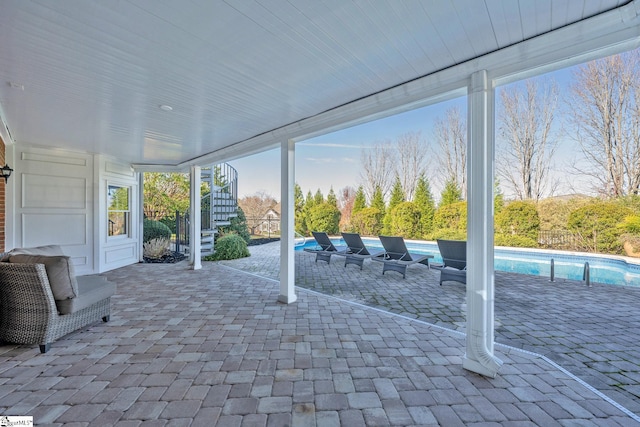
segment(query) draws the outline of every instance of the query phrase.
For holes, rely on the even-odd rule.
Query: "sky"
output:
[[[437,144],[433,137],[434,132],[433,127],[437,118],[444,118],[446,111],[453,107],[459,108],[462,116],[466,116],[466,97],[462,97],[341,130],[296,143],[295,154],[295,180],[300,186],[305,196],[309,190],[314,194],[319,189],[325,197],[331,188],[338,194],[339,190],[346,186],[358,187],[363,181],[361,174],[361,152],[379,142],[388,141],[394,144],[397,137],[408,132],[420,132],[424,140],[432,147],[430,153],[434,155]],[[228,162],[239,171],[238,194],[240,198],[261,192],[273,196],[276,200],[280,200],[280,149],[279,148]],[[560,141],[556,154],[556,166],[559,177],[566,170],[568,161],[575,156],[576,143],[565,139]],[[557,82],[561,100],[566,93],[571,77],[572,69],[568,68],[538,77],[551,77]],[[440,184],[434,175],[427,176],[435,196],[440,194]],[[564,195],[574,190],[566,185],[557,192]],[[435,168],[427,159],[429,171],[435,172]]]

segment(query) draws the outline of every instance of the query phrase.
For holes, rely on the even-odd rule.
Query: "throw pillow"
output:
[[[19,255],[10,255],[9,262],[14,263],[35,263],[44,264],[47,274],[53,295],[56,300],[63,300],[73,298],[78,295],[78,289],[73,264],[68,256],[51,256],[37,255],[19,254]]]

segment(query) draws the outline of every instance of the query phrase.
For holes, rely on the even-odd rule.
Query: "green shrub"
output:
[[[640,235],[640,215],[630,215],[625,217],[623,221],[618,225],[618,227],[622,233],[628,233],[633,234]]]
[[[308,212],[306,219],[306,223],[310,231],[322,231],[331,234],[339,234],[339,226],[341,214],[339,209],[333,204],[326,202],[322,202],[311,207]]]
[[[381,233],[382,227],[382,221],[383,215],[378,208],[370,207],[366,207],[351,215],[351,225],[354,231],[364,236],[377,236]]]
[[[144,219],[143,224],[143,243],[149,242],[151,240],[160,238],[171,239],[171,232],[170,228],[161,222],[147,219]]]
[[[236,259],[250,256],[246,241],[242,237],[237,234],[228,234],[220,237],[215,244],[215,252],[211,255],[205,257],[202,259],[206,261],[229,260]]]
[[[172,217],[166,217],[159,219],[159,223],[160,222],[167,226],[170,230],[172,234],[177,232],[176,231],[176,220],[175,215]]]
[[[416,239],[421,237],[421,213],[418,207],[412,202],[402,202],[394,207],[388,215],[390,215],[390,230],[391,235],[400,236],[410,239]]]
[[[433,227],[435,231],[445,229],[450,229],[456,233],[461,232],[466,234],[467,220],[467,201],[462,201],[460,202],[456,202],[445,205],[441,205],[435,212],[433,222]]]
[[[598,201],[572,211],[569,217],[567,225],[568,229],[575,233],[578,239],[578,249],[595,252],[617,254],[623,254],[623,247],[620,238],[621,233],[619,224],[624,222],[625,218],[633,214],[632,210],[614,202],[604,202]]]
[[[496,233],[508,236],[513,236],[524,237],[532,240],[537,241],[540,228],[540,220],[536,206],[533,202],[523,201],[514,201],[501,209],[500,213],[496,215],[495,221],[496,229]]]
[[[441,229],[437,229],[426,235],[425,238],[429,240],[445,239],[450,240],[467,240],[467,235],[466,230],[461,230],[449,228],[443,228]]]

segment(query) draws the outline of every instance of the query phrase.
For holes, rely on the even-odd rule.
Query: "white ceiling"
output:
[[[0,104],[3,118],[15,143],[36,144],[112,155],[133,164],[178,165],[284,127],[335,108],[431,74],[618,7],[628,0],[289,0],[129,0],[0,0]],[[172,111],[161,110],[160,105],[171,105]]]

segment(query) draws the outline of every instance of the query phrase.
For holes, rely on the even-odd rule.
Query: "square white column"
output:
[[[294,228],[295,219],[294,200],[295,172],[295,144],[293,140],[281,142],[281,204],[282,208],[281,221],[281,240],[280,263],[280,293],[277,301],[288,304],[295,302],[297,298],[295,291],[294,239],[295,235]]]

